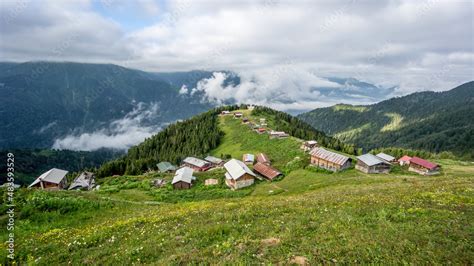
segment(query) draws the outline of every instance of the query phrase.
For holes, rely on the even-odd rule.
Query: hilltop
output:
[[[474,111],[474,80],[445,92],[419,92],[402,97],[394,98],[372,105],[363,106],[341,105],[317,109],[297,116],[315,128],[348,143],[351,143],[366,150],[382,147],[397,147],[423,150],[434,153],[449,152],[458,157],[469,159],[474,158]]]
[[[16,254],[19,261],[40,264],[133,264],[211,264],[234,263],[246,264],[331,263],[378,263],[393,264],[410,263],[449,264],[467,264],[474,259],[473,242],[470,230],[474,216],[474,164],[449,160],[435,160],[443,166],[441,175],[428,177],[419,176],[400,167],[394,167],[389,175],[371,175],[362,173],[352,168],[335,174],[309,166],[309,155],[299,149],[302,139],[315,138],[331,150],[354,151],[354,147],[327,136],[295,118],[267,108],[257,108],[253,111],[235,105],[224,109],[239,110],[253,122],[265,118],[269,128],[290,131],[292,136],[281,139],[271,139],[265,134],[258,134],[240,119],[235,119],[231,116],[217,116],[221,109],[214,110],[175,124],[131,150],[125,157],[112,161],[101,169],[105,177],[99,179],[100,189],[96,191],[34,191],[23,189],[17,192]],[[174,175],[157,173],[154,165],[156,158],[178,162],[182,156],[194,155],[241,158],[243,153],[266,152],[275,167],[282,171],[284,176],[273,182],[257,180],[254,185],[237,191],[229,190],[224,183],[224,169],[217,169],[196,174],[196,184],[189,190],[173,190],[170,184],[162,188],[153,187],[150,182],[158,177],[170,181]],[[206,178],[217,178],[220,185],[208,187],[203,184]],[[204,135],[212,136],[213,141],[202,142]],[[112,170],[129,174],[105,173]],[[2,217],[1,224],[6,223],[6,218]],[[0,240],[5,241],[5,233]]]

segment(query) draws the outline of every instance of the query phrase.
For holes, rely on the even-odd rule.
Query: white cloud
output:
[[[163,3],[149,0],[142,0],[135,5],[125,1],[111,0],[107,10],[111,14],[106,16],[97,11],[89,1],[50,1],[45,2],[29,1],[25,8],[15,8],[15,1],[2,1],[1,13],[8,19],[8,24],[3,19],[0,31],[3,39],[0,44],[1,60],[23,60],[40,59],[109,62],[150,71],[180,71],[196,69],[217,70],[232,70],[244,76],[260,77],[267,69],[276,69],[289,60],[304,80],[313,84],[316,78],[303,73],[315,72],[320,77],[336,76],[343,77],[353,77],[384,86],[399,86],[397,93],[401,94],[421,90],[445,90],[472,79],[474,45],[473,10],[471,1],[411,1],[403,0],[370,2],[350,0],[328,1],[198,1],[182,0]],[[136,15],[134,20],[122,19],[123,9],[129,13],[137,14],[141,12],[147,17],[147,24],[132,27],[128,24],[139,24],[140,16]],[[301,83],[293,94],[313,97]],[[283,83],[287,80],[293,80],[291,71],[285,71],[278,82]],[[437,75],[447,65],[451,65],[441,78],[426,78]],[[262,96],[273,95],[263,88]],[[59,53],[52,52],[63,46]],[[258,83],[271,85],[269,81]],[[149,16],[157,18],[150,22]],[[245,90],[255,90],[250,86]],[[275,86],[275,94],[280,93]]]
[[[136,108],[127,114],[122,118],[111,122],[107,128],[103,128],[90,133],[72,134],[59,139],[56,139],[53,145],[52,149],[59,149],[78,150],[91,151],[103,148],[108,148],[121,150],[125,150],[141,142],[146,138],[155,134],[162,128],[159,126],[154,126],[147,122],[159,113],[159,107],[157,103],[149,104],[139,103]]]

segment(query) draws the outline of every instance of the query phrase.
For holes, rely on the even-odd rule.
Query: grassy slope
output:
[[[151,177],[143,176],[103,180],[102,187],[118,191],[114,193],[82,192],[75,193],[59,192],[46,193],[51,197],[61,197],[65,203],[82,198],[85,208],[60,215],[59,210],[34,214],[27,219],[17,219],[17,254],[20,258],[44,264],[69,263],[97,263],[106,264],[157,263],[161,264],[242,262],[247,263],[288,263],[296,256],[304,256],[309,262],[394,263],[451,263],[468,264],[474,260],[474,164],[443,160],[443,174],[435,177],[422,177],[398,168],[391,175],[366,175],[352,169],[341,173],[329,174],[309,168],[294,169],[287,164],[296,156],[301,156],[295,139],[267,141],[268,136],[255,134],[232,118],[224,118],[222,125],[227,134],[222,145],[212,154],[229,153],[239,158],[244,152],[265,151],[278,167],[286,169],[286,177],[276,183],[261,182],[234,198],[228,198],[229,194],[222,196],[220,191],[232,192],[221,187],[208,189],[199,184],[192,190],[181,192],[153,189],[146,185]],[[200,183],[207,177],[222,177],[222,170],[197,175]],[[169,194],[174,192],[184,199],[175,205]],[[289,152],[277,152],[284,146]],[[208,194],[214,195],[211,200],[205,200]],[[89,203],[99,204],[87,209]],[[5,251],[1,248],[2,259]]]

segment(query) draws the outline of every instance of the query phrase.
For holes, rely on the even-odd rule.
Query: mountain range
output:
[[[457,156],[474,159],[474,82],[472,81],[445,92],[433,92],[429,91],[414,93],[406,96],[393,98],[371,105],[345,105],[341,104],[330,107],[316,109],[299,115],[298,117],[315,128],[336,137],[345,142],[354,144],[367,150],[379,147],[396,147],[425,150],[433,153],[446,152],[451,152]]]

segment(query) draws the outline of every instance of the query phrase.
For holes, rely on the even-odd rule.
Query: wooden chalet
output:
[[[252,154],[243,154],[242,161],[247,164],[253,164],[255,160],[255,156]]]
[[[392,164],[392,163],[396,163],[397,162],[396,158],[388,154],[384,153],[378,153],[376,156],[385,161]]]
[[[196,180],[196,179],[193,175],[193,169],[189,167],[182,167],[176,171],[174,178],[173,176],[172,184],[174,189],[190,189],[192,185],[194,180]]]
[[[301,149],[306,152],[311,151],[313,148],[318,147],[318,142],[314,140],[310,140],[308,141],[304,141],[300,147],[300,149]]]
[[[360,171],[366,173],[389,173],[390,171],[391,164],[388,162],[380,158],[379,157],[368,153],[357,157],[357,162],[355,168]]]
[[[408,170],[414,172],[418,173],[422,175],[435,175],[440,173],[440,166],[437,164],[423,159],[418,157],[412,157],[410,161]]]
[[[289,137],[289,134],[288,134],[283,131],[275,131],[273,130],[269,132],[270,137],[271,139],[276,138],[285,138]]]
[[[68,171],[63,170],[55,168],[53,168],[39,176],[28,188],[37,187],[37,188],[46,189],[65,189],[66,187],[66,178],[65,178],[68,172]]]
[[[224,162],[222,159],[212,156],[208,156],[204,158],[204,160],[212,164],[212,166],[216,167],[221,166],[223,166]]]
[[[88,190],[92,189],[95,185],[95,175],[94,173],[85,171],[78,175],[71,184],[68,189],[71,190]]]
[[[280,176],[283,174],[276,169],[272,167],[268,164],[264,164],[259,162],[254,165],[254,171],[256,172],[268,180],[272,181],[273,180],[279,176]]]
[[[233,189],[237,189],[249,186],[253,184],[256,176],[255,173],[250,170],[247,165],[241,161],[234,159],[232,159],[223,165],[227,172],[225,175],[226,185]]]
[[[257,162],[260,163],[267,165],[270,165],[271,163],[271,162],[269,158],[266,154],[262,153],[258,153],[260,154],[257,154]]]
[[[242,118],[243,117],[243,113],[241,112],[234,112],[233,114],[234,118]]]
[[[194,157],[188,157],[184,159],[183,162],[182,166],[186,166],[191,168],[196,171],[206,171],[212,167],[211,163],[207,161],[202,160]]]
[[[413,158],[407,155],[405,155],[401,157],[398,161],[399,165],[401,166],[408,165],[410,164],[410,160]]]
[[[332,171],[338,171],[346,169],[350,167],[352,159],[346,156],[333,152],[327,150],[323,148],[317,147],[310,151],[311,159],[311,164],[321,168],[326,169]]]
[[[176,171],[177,167],[172,164],[169,162],[164,161],[157,164],[157,165],[159,172],[164,173],[168,173]]]

